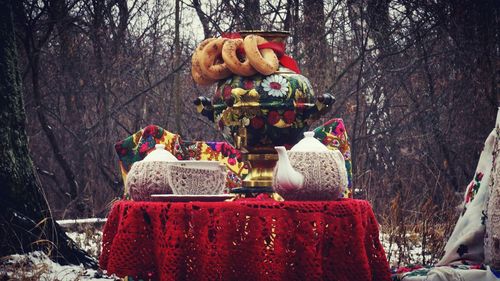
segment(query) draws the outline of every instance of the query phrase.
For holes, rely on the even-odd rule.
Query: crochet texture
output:
[[[167,173],[169,162],[164,162],[154,161],[148,162],[144,161],[134,162],[127,176],[126,181],[125,188],[128,192],[133,200],[140,201],[146,201],[151,199],[151,194],[171,194],[172,190],[168,182]]]
[[[273,184],[274,190],[287,200],[323,200],[336,199],[340,197],[342,193],[347,187],[348,183],[347,174],[343,158],[340,153],[328,152],[300,152],[288,151],[287,153],[291,164],[295,170],[304,176],[304,188],[291,190],[282,188],[276,180],[276,169]]]
[[[284,201],[243,199],[231,202],[142,202],[120,201],[114,204],[103,231],[102,251],[99,265],[110,274],[155,280],[362,280],[390,280],[389,267],[379,238],[378,225],[369,203],[363,200],[343,199],[336,201]]]

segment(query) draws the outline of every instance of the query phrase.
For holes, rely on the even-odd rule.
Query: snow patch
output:
[[[102,231],[96,230],[89,230],[82,232],[68,232],[66,233],[80,248],[84,250],[92,256],[99,257],[102,238]]]
[[[390,235],[380,232],[380,241],[383,246],[386,253],[387,258],[391,268],[397,268],[405,264],[423,264],[424,258],[422,255],[422,246],[419,240],[415,241],[410,241],[416,239],[408,239],[410,246],[406,248],[402,248],[396,243],[390,239]],[[425,261],[429,262],[432,257],[430,254],[425,254]]]
[[[119,279],[105,276],[101,273],[95,270],[90,269],[86,269],[81,265],[61,265],[52,261],[46,254],[40,251],[36,251],[22,255],[16,254],[2,258],[0,266],[0,277],[2,278],[7,277],[7,280],[22,280],[59,281],[70,281],[79,280],[83,281],[88,280],[119,280]]]

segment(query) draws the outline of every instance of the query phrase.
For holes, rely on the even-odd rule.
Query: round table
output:
[[[271,200],[241,199],[230,202],[147,202],[119,201],[114,204],[104,227],[100,265],[109,274],[113,273],[121,277],[129,276],[135,279],[154,280],[364,280],[390,280],[389,266],[379,238],[378,225],[370,205],[366,200],[342,199],[335,201],[291,201],[279,202]]]

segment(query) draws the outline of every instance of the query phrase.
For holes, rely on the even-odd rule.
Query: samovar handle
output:
[[[214,122],[214,109],[212,103],[210,99],[204,96],[199,96],[199,97],[195,99],[193,103],[196,105],[197,112],[208,118],[210,121]]]
[[[322,115],[329,111],[332,107],[333,103],[335,103],[335,97],[329,93],[325,93],[317,97],[316,100],[315,105],[310,108],[307,110],[307,114],[308,114],[314,117],[314,119],[318,118]]]
[[[317,96],[317,101],[323,105],[323,106],[327,106],[327,107],[333,104],[336,100],[334,96],[328,93],[325,93],[318,97]]]

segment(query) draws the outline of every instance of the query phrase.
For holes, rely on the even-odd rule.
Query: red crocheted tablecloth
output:
[[[128,276],[149,280],[348,280],[355,281],[390,280],[389,266],[379,239],[378,225],[368,201],[349,199],[334,201],[292,201],[278,202],[270,200],[259,201],[244,199],[232,202],[145,202],[119,201],[114,204],[104,228],[100,267],[121,277]]]

